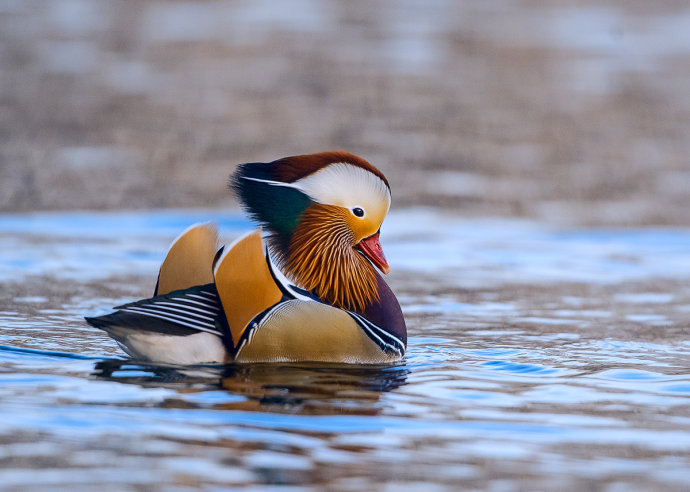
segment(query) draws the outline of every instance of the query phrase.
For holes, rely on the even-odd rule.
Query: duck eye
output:
[[[356,207],[352,209],[352,213],[357,217],[361,217],[360,218],[364,216],[364,211],[363,209],[359,207]]]

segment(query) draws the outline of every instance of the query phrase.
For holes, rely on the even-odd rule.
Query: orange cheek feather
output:
[[[353,248],[357,243],[356,232],[351,228],[348,210],[341,207],[317,204],[308,208],[303,215],[300,224],[295,231],[291,241],[289,254],[283,260],[281,266],[285,268],[287,274],[301,287],[314,292],[329,304],[346,309],[362,309],[373,301],[378,301],[377,284],[374,267]]]

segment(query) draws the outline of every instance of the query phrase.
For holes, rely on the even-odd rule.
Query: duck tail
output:
[[[226,324],[214,284],[207,284],[146,299],[141,300],[116,307],[114,312],[102,316],[85,318],[90,325],[103,330],[119,344],[127,354],[139,359],[160,362],[185,364],[224,361]]]

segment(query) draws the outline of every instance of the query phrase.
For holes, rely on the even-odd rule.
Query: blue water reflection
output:
[[[170,485],[181,479],[225,487],[310,486],[324,482],[346,490],[367,488],[371,480],[398,481],[406,486],[432,477],[436,483],[453,488],[458,480],[480,481],[498,470],[510,477],[523,472],[542,480],[556,471],[571,485],[586,480],[612,480],[621,473],[671,487],[690,479],[688,475],[690,368],[685,337],[690,302],[685,255],[690,255],[687,231],[554,231],[523,222],[443,219],[449,233],[423,245],[406,233],[411,224],[422,230],[437,219],[423,210],[391,215],[383,240],[394,268],[389,281],[399,294],[410,330],[408,355],[400,365],[366,367],[308,364],[166,367],[129,360],[108,337],[84,324],[81,315],[151,293],[158,263],[171,239],[191,223],[216,218],[227,241],[249,228],[237,214],[216,211],[34,214],[30,228],[21,217],[0,216],[3,244],[10,247],[0,258],[0,275],[7,286],[0,315],[0,441],[0,460],[26,456],[33,460],[60,457],[49,470],[33,473],[28,463],[0,473],[4,484],[62,485],[73,482],[63,471],[97,464],[99,471],[82,475],[85,484],[101,479],[126,489],[151,483]],[[94,228],[77,237],[84,223]],[[628,265],[611,271],[611,261]],[[110,463],[104,469],[94,455]],[[417,260],[424,245],[425,259]]]

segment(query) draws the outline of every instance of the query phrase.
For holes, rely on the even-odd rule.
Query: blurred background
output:
[[[601,0],[508,1],[392,0],[205,1],[137,0],[0,0],[0,210],[7,212],[35,210],[237,206],[225,183],[236,164],[331,149],[344,149],[363,156],[385,171],[393,187],[394,207],[435,206],[465,216],[527,217],[556,224],[598,226],[689,225],[690,184],[690,7],[685,1]]]

